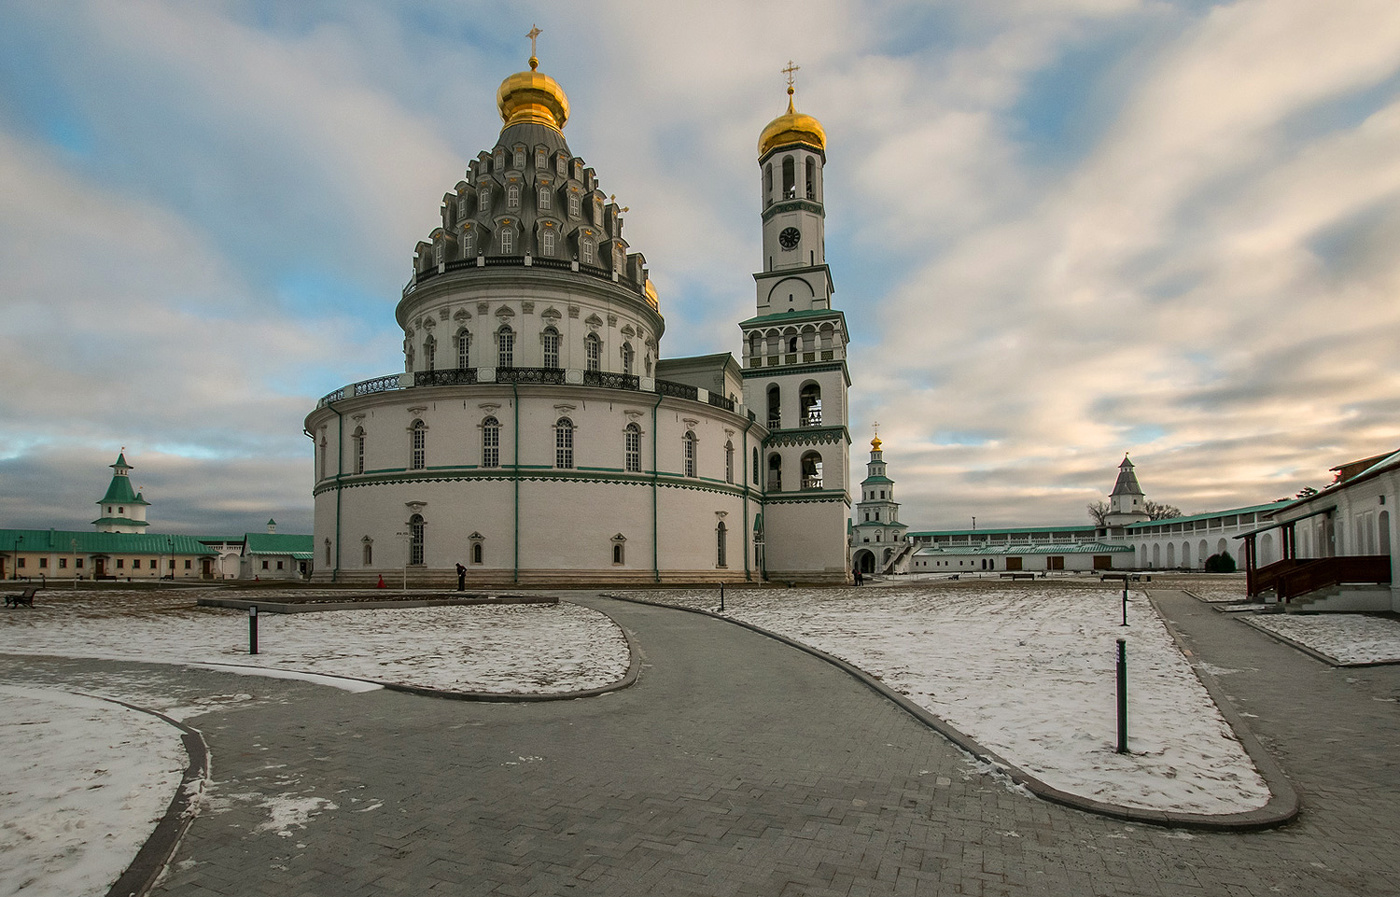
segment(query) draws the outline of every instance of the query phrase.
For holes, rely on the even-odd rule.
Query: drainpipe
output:
[[[520,479],[519,454],[520,440],[519,435],[520,419],[520,405],[518,393],[518,382],[513,380],[512,384],[514,411],[514,463],[513,467],[514,495],[514,541],[513,583],[519,584],[520,538]]]
[[[336,489],[336,520],[335,543],[335,565],[332,571],[332,582],[338,582],[338,575],[342,560],[341,553],[342,535],[341,531],[342,515],[342,492],[341,483],[343,472],[343,415],[335,408],[333,403],[328,403],[328,407],[337,415],[338,421]]]
[[[664,396],[658,392],[652,411],[653,457],[652,494],[653,502],[653,572],[655,582],[660,583],[659,562],[659,530],[658,507],[659,472],[657,423],[658,419],[657,410]]]
[[[743,487],[742,495],[743,501],[743,509],[744,529],[741,535],[741,543],[745,560],[745,581],[752,581],[748,551],[751,543],[752,529],[749,519],[749,475],[747,471],[747,465],[750,452],[748,442],[749,431],[754,424],[754,420],[748,420],[745,427],[742,448],[743,476],[741,480]]]

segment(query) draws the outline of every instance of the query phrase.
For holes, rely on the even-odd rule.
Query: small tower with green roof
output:
[[[149,503],[138,493],[133,490],[129,477],[130,465],[125,461],[123,448],[112,467],[114,474],[105,495],[98,502],[101,516],[93,522],[97,532],[112,533],[144,533],[149,524],[146,519]]]
[[[909,545],[904,538],[908,526],[898,520],[899,503],[894,500],[894,481],[887,476],[886,462],[883,458],[882,442],[877,435],[872,439],[867,477],[861,482],[861,498],[855,507],[855,518],[852,530],[852,566],[863,573],[880,573],[897,572],[908,553]]]

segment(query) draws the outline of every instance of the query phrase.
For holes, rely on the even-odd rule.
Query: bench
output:
[[[1024,579],[1033,580],[1037,577],[1034,572],[1004,572],[1000,574],[1000,578],[1008,578],[1014,580]]]
[[[13,594],[5,596],[5,607],[11,607],[16,608],[23,606],[33,607],[35,595],[40,587],[31,587],[18,594]]]
[[[1135,582],[1142,582],[1142,574],[1111,573],[1101,575],[1101,582],[1112,580],[1121,581],[1125,583],[1130,581]],[[1150,575],[1147,580],[1150,581]]]

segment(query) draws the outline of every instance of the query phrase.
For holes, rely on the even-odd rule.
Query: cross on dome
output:
[[[537,51],[536,41],[538,36],[544,32],[532,23],[532,29],[525,35],[531,39],[531,56],[529,62],[531,70],[536,70],[538,66]]]

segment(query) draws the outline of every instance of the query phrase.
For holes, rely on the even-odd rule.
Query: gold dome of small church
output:
[[[504,79],[497,91],[497,103],[505,128],[520,123],[538,123],[561,131],[569,117],[569,103],[563,90],[554,79],[537,71],[539,61],[534,52],[534,40],[541,32],[535,27],[529,34],[532,40],[532,54],[528,61],[529,70],[513,74]]]
[[[789,67],[783,70],[789,73],[788,93],[789,101],[787,112],[771,121],[762,131],[759,139],[758,150],[760,158],[776,147],[794,144],[801,144],[824,154],[826,139],[824,128],[815,117],[795,111],[793,97],[795,90],[790,74],[798,69],[789,62]]]

